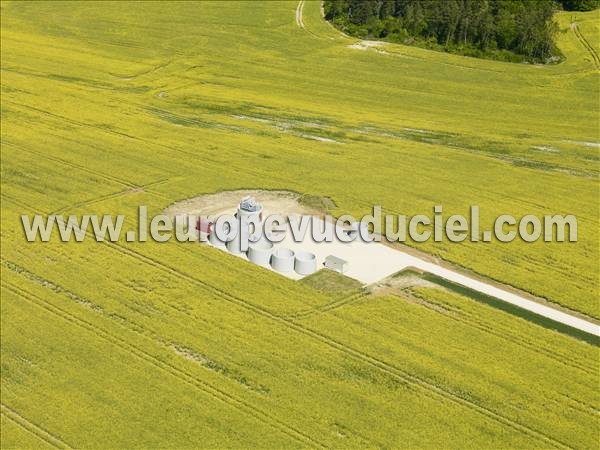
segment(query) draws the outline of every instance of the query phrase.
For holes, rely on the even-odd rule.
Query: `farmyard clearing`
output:
[[[598,346],[450,289],[421,284],[376,296],[338,280],[330,290],[317,290],[308,280],[297,283],[206,246],[171,243],[25,243],[18,214],[44,212],[125,214],[133,220],[140,203],[157,213],[174,202],[209,192],[244,189],[289,190],[333,199],[331,213],[363,216],[375,202],[396,213],[416,214],[440,202],[449,211],[466,214],[469,205],[480,204],[485,221],[499,214],[573,213],[578,217],[580,241],[575,244],[420,244],[417,249],[598,320],[598,262],[598,69],[570,23],[593,45],[599,41],[598,13],[560,13],[559,45],[567,57],[565,64],[542,67],[472,59],[403,46],[385,45],[386,54],[347,48],[357,41],[343,36],[322,20],[318,2],[302,2],[302,29],[296,22],[298,2],[148,3],[40,3],[2,2],[2,448],[38,447],[44,443],[74,447],[520,447],[596,447],[598,435]]]

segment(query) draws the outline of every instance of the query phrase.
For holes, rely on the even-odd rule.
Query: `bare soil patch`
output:
[[[167,207],[164,213],[172,218],[178,215],[217,216],[225,214],[234,214],[241,199],[246,196],[252,196],[263,205],[263,215],[279,214],[284,216],[295,215],[314,215],[321,216],[326,213],[328,208],[335,206],[331,200],[314,196],[309,196],[289,191],[253,190],[237,190],[233,191],[225,191],[202,195],[174,203]]]
[[[369,289],[371,293],[376,294],[384,295],[402,292],[412,288],[419,287],[439,288],[439,286],[423,278],[421,274],[409,269],[386,278],[375,284],[371,285]]]

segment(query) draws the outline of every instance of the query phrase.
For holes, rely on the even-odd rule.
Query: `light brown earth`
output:
[[[263,216],[278,214],[286,217],[290,215],[322,215],[324,211],[306,204],[302,202],[303,196],[297,193],[289,191],[249,190],[236,190],[207,194],[177,202],[166,208],[165,213],[171,217],[178,215],[216,216],[234,213],[241,199],[246,196],[254,196],[263,206]]]

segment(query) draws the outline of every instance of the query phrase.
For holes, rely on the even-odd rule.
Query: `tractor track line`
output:
[[[296,24],[301,28],[305,28],[304,25],[302,18],[302,11],[304,4],[304,0],[300,0],[297,6],[296,11],[295,20],[296,18]]]
[[[145,142],[145,140],[123,132],[110,129],[101,126],[78,121],[74,119],[47,111],[43,109],[37,108],[29,105],[8,100],[4,102],[19,108],[34,111],[53,118],[61,122],[65,122],[82,127],[90,128],[97,131],[110,134],[121,137],[125,137],[137,141]]]
[[[29,210],[35,213],[39,212],[39,208],[31,205],[29,205],[19,200],[4,192],[0,192],[0,197],[2,197],[16,205],[24,208],[24,210]]]
[[[305,2],[305,0],[300,0],[296,8],[295,17],[297,26],[310,34],[314,37],[321,40],[326,39],[323,37],[318,35],[306,27],[303,21],[303,10]]]
[[[61,116],[38,108],[31,107],[27,105],[8,101],[10,103],[21,109],[31,109],[37,113],[46,115],[60,121],[67,121],[79,126],[88,127],[93,129],[118,135],[122,137],[126,137],[137,142],[141,142],[147,146],[153,146],[177,152],[195,158],[200,156],[196,153],[188,151],[156,142],[147,140],[139,137],[116,131],[103,128],[85,123],[76,121],[65,116]],[[221,170],[225,169],[237,168],[228,162],[224,162],[213,160],[203,157],[203,163],[211,162]],[[66,164],[71,164],[75,167],[89,173],[95,173],[95,172],[73,163],[68,163],[57,158],[53,158]],[[120,180],[115,178],[113,181],[134,187],[138,187],[137,185]],[[254,171],[250,171],[243,167],[246,172],[262,177],[264,174]],[[27,149],[23,148],[23,150],[28,151],[42,157],[46,157],[46,155]],[[279,178],[287,184],[289,184],[290,180]],[[159,197],[168,198],[158,193],[154,193]],[[13,142],[12,146],[17,146]],[[108,178],[104,173],[102,175]]]
[[[537,347],[529,341],[509,337],[504,332],[495,332],[493,328],[483,323],[472,320],[470,316],[448,314],[444,316],[458,322],[487,334],[526,348],[530,351],[536,354],[550,359],[554,362],[558,363],[568,368],[575,368],[588,375],[595,377],[594,368],[588,367],[575,361],[573,361],[562,355],[554,353],[550,351],[542,350]],[[408,293],[404,293],[412,300],[421,300],[420,298]],[[390,294],[402,301],[407,299],[398,294]]]
[[[185,371],[179,368],[159,359],[151,354],[87,321],[78,317],[19,287],[10,282],[3,281],[3,286],[18,296],[74,325],[91,333],[130,354],[168,373],[189,385],[234,408],[279,431],[297,441],[323,448],[328,447],[304,433],[288,425],[276,418],[246,402],[237,398],[230,394],[203,381],[197,379]]]
[[[42,153],[22,146],[9,141],[3,141],[2,144],[14,147],[18,149],[39,157],[73,168],[77,169],[115,183],[120,184],[129,188],[135,188],[140,187],[137,185],[106,174],[95,171],[81,165]]]
[[[80,170],[132,188],[138,188],[140,186],[103,173],[97,172],[83,166],[38,152],[34,150],[29,149],[8,141],[4,141],[6,144],[43,158],[55,161]],[[238,167],[230,163],[211,159],[203,156],[203,165],[211,165],[221,171],[225,169],[229,170],[234,169],[243,170],[260,178],[264,177],[264,173],[253,171],[245,167]],[[121,133],[118,133],[131,139],[142,142],[148,146],[152,146],[171,151],[195,158],[199,156],[197,153],[155,142],[145,140],[145,139]],[[32,109],[38,113],[46,114],[56,119],[67,120],[72,120],[66,117],[56,115],[47,111],[11,102],[18,107],[23,107]],[[286,185],[290,183],[290,179],[277,177],[272,179],[276,179]],[[99,128],[88,124],[73,121],[76,125],[94,128]],[[169,198],[155,191],[147,190],[157,196],[163,198],[167,199]],[[109,131],[104,129],[99,129],[102,131]]]
[[[182,279],[205,288],[227,301],[276,322],[328,345],[333,348],[357,359],[367,363],[392,376],[418,387],[431,394],[432,398],[440,398],[479,413],[496,422],[560,448],[569,448],[568,445],[556,439],[541,432],[519,423],[479,404],[472,402],[428,381],[370,355],[348,346],[334,339],[286,318],[275,314],[264,308],[257,306],[208,283],[197,279],[144,255],[115,243],[104,241],[104,243],[126,255],[162,270],[173,274]]]
[[[280,323],[296,331],[309,336],[351,356],[378,368],[383,371],[404,381],[420,387],[432,394],[432,398],[441,398],[478,412],[497,422],[542,440],[549,442],[558,447],[568,448],[569,446],[541,432],[519,423],[496,412],[457,395],[423,379],[367,354],[339,342],[329,337],[282,316],[277,315],[264,308],[257,306],[208,283],[193,277],[131,249],[126,248],[121,245],[107,241],[102,242],[108,246],[124,254],[153,266],[157,269],[171,273],[178,277],[200,286],[229,302]]]
[[[284,317],[287,319],[295,320],[299,319],[303,319],[311,316],[328,312],[335,310],[344,306],[352,304],[359,301],[368,295],[366,292],[360,292],[358,293],[354,293],[332,302],[321,305],[314,308],[306,309],[295,313]]]
[[[135,333],[141,336],[145,339],[148,339],[169,350],[171,347],[169,343],[159,338],[155,337],[156,333],[149,329],[137,323],[134,325],[127,320],[125,325],[123,322],[118,321],[114,322],[119,326]],[[196,321],[200,318],[187,312],[181,311],[171,305],[167,302],[161,302],[167,309],[171,309],[178,313],[182,313],[191,317]],[[68,296],[72,292],[61,286],[57,285],[52,281],[44,278],[44,280],[60,288],[61,291],[52,290],[55,294]],[[2,264],[10,270],[14,270],[6,265],[6,263],[15,264],[8,260],[3,259]],[[119,338],[92,324],[90,325],[103,331],[111,336],[115,339],[119,339]],[[192,378],[196,379],[194,375],[182,369],[178,369],[182,372]],[[113,320],[113,317],[105,315],[102,317]],[[24,268],[22,268],[32,275],[37,275]],[[37,297],[21,288],[20,289],[32,296]],[[361,437],[367,441],[372,441],[365,437]],[[65,311],[65,314],[75,315]],[[205,383],[201,380],[198,380],[199,383]],[[18,276],[23,274],[15,272]],[[31,280],[27,275],[24,276],[28,279]],[[44,287],[49,287],[48,285],[44,285]],[[160,359],[158,361],[162,362]]]
[[[120,191],[107,194],[88,200],[65,206],[58,210],[49,213],[48,215],[56,215],[63,214],[69,210],[75,208],[79,208],[85,206],[87,206],[107,200],[120,197],[125,195],[138,193],[140,192],[149,193],[156,196],[160,196],[162,198],[166,198],[146,188],[164,183],[170,179],[164,179],[160,180],[130,188]]]
[[[571,360],[569,357],[540,348],[533,343],[524,339],[513,338],[508,336],[501,332],[495,332],[493,328],[484,323],[474,320],[471,314],[462,314],[460,317],[448,315],[447,317],[483,332],[515,344],[523,346],[534,353],[548,358],[568,368],[575,368],[583,372],[588,375],[595,376],[594,368],[583,364],[578,361]],[[366,293],[356,293],[333,302],[311,309],[304,310],[284,317],[288,319],[295,320],[300,320],[308,318],[312,316],[325,313],[336,310],[344,306],[356,303],[368,295]],[[390,294],[402,301],[406,301],[406,299],[398,294]],[[416,300],[419,298],[407,292],[407,295],[412,299]],[[458,313],[460,311],[453,311]]]
[[[554,351],[541,348],[539,343],[515,336],[512,329],[500,326],[496,323],[490,324],[482,319],[481,317],[469,312],[459,309],[448,303],[441,303],[435,302],[444,308],[449,310],[456,318],[482,330],[487,330],[489,333],[514,343],[525,346],[534,353],[540,354],[562,363],[568,362],[574,367],[579,369],[584,372],[595,376],[595,367],[587,365],[585,361],[571,359],[570,356],[559,353]],[[403,293],[411,300],[423,300],[411,292],[404,290]],[[390,294],[396,297],[404,301],[407,299],[396,293]]]
[[[448,315],[447,317],[490,335],[494,336],[515,344],[523,346],[534,353],[548,358],[568,368],[574,368],[579,370],[588,375],[595,376],[594,368],[570,359],[566,356],[555,353],[551,351],[541,349],[529,341],[516,338],[512,338],[500,332],[495,332],[493,328],[484,323],[472,319],[472,315],[463,315],[460,317]],[[367,296],[367,293],[357,293],[319,307],[298,312],[284,317],[293,320],[302,320],[316,315],[325,313],[336,310],[344,306],[353,304]],[[390,294],[402,301],[406,301],[406,299],[398,294]],[[411,299],[417,300],[418,298],[411,294],[407,293]]]
[[[85,206],[88,206],[100,202],[111,199],[116,198],[129,194],[135,193],[137,188],[130,188],[128,189],[111,193],[97,197],[92,199],[77,203],[65,206],[55,211],[50,212],[48,215],[56,215],[63,214],[67,211]]]
[[[571,29],[573,30],[575,35],[579,41],[583,46],[590,54],[592,58],[593,63],[596,69],[600,69],[600,58],[596,51],[583,35],[580,30],[576,21],[571,24]]]
[[[475,324],[475,326],[479,326],[483,329],[492,330],[498,336],[515,343],[526,346],[533,352],[540,353],[564,363],[565,361],[587,373],[595,376],[596,372],[596,368],[586,364],[587,360],[584,361],[571,359],[569,355],[562,354],[551,350],[542,349],[538,343],[527,339],[516,336],[512,334],[512,329],[485,322],[476,315],[472,313],[456,309],[447,304],[444,304],[445,307],[450,308],[462,318],[467,323]]]
[[[190,276],[180,271],[133,250],[126,248],[121,245],[107,241],[101,242],[123,254],[143,262],[158,269],[172,274],[184,280],[200,286],[219,297],[242,308],[272,320],[319,341],[337,350],[369,364],[390,375],[421,388],[428,392],[430,397],[437,400],[444,399],[456,404],[478,412],[496,422],[552,444],[558,447],[568,448],[569,446],[541,432],[521,424],[494,411],[463,398],[436,385],[365,353],[348,346],[320,333],[291,320],[273,313],[264,308],[257,306],[208,283]]]
[[[291,320],[296,319],[303,319],[315,314],[323,313],[343,306],[347,304],[351,304],[361,299],[359,298],[355,299],[351,298],[349,299],[342,299],[320,307],[309,310],[300,311],[300,312],[286,316],[284,317]],[[536,353],[543,354],[552,359],[556,359],[549,355],[556,355],[559,361],[564,364],[564,360],[569,361],[575,367],[587,373],[590,373],[582,367],[586,367],[566,356],[551,352],[546,353],[535,349],[535,344],[530,344],[530,349]],[[15,199],[7,197],[16,204],[20,203]],[[36,208],[22,204],[30,209],[36,210]],[[384,209],[393,213],[395,212],[386,208]],[[331,306],[331,308],[324,309],[326,306]],[[363,203],[355,199],[354,199],[357,203]],[[593,368],[587,368],[593,371]],[[160,181],[154,183],[160,183]]]
[[[593,367],[590,367],[570,359],[566,356],[555,353],[551,351],[541,349],[531,342],[517,338],[510,338],[507,334],[500,331],[496,333],[493,328],[483,323],[479,323],[475,320],[452,317],[452,319],[488,334],[528,349],[531,352],[547,358],[568,368],[573,368],[579,370],[587,375],[596,376],[596,373]]]
[[[115,183],[120,184],[132,190],[141,188],[150,193],[156,196],[167,199],[168,197],[154,191],[146,189],[148,187],[160,184],[169,180],[167,179],[163,179],[140,185],[128,182],[118,178],[88,168],[75,163],[32,150],[11,142],[5,141],[1,144],[14,147],[21,150],[44,159],[79,170]]]
[[[68,449],[73,448],[58,437],[52,434],[26,418],[16,411],[3,403],[1,403],[1,412],[5,417],[13,422],[29,433],[33,435],[54,447],[61,449]]]

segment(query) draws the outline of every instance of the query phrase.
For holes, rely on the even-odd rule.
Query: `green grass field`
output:
[[[599,158],[599,127],[600,74],[596,60],[600,47],[599,13],[559,13],[559,45],[567,60],[557,66],[535,66],[474,59],[397,45],[386,46],[387,54],[348,48],[353,42],[321,19],[318,1],[303,4],[303,29],[295,21],[297,2],[110,3],[106,2],[2,2],[1,55],[2,193],[2,448],[297,447],[559,447],[596,448],[599,439],[598,346],[444,288],[418,287],[372,296],[339,279],[297,283],[211,248],[193,243],[26,243],[19,214],[126,214],[133,228],[138,204],[155,214],[177,200],[222,190],[249,188],[290,190],[335,201],[334,214],[364,215],[374,203],[395,214],[424,213],[440,203],[449,214],[466,214],[473,203],[481,206],[483,227],[500,214],[575,214],[579,224],[578,243],[411,243],[420,249],[479,274],[528,292],[598,320]]]

